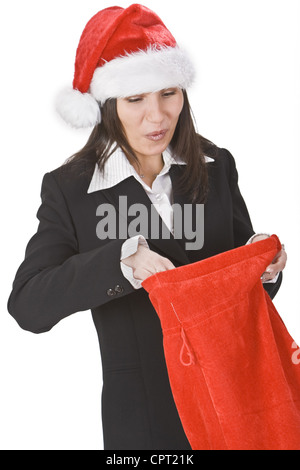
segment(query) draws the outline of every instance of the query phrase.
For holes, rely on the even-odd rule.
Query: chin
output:
[[[147,145],[148,150],[149,148],[149,153],[161,153],[165,151],[169,145],[171,141],[171,139],[167,138],[167,135],[165,138],[158,142],[149,142],[151,143]]]

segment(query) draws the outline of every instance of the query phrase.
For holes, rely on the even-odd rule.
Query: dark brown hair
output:
[[[170,146],[172,152],[186,162],[186,165],[179,165],[181,173],[177,188],[172,188],[180,193],[184,192],[190,195],[191,201],[201,203],[205,202],[208,191],[208,181],[207,168],[205,162],[205,155],[209,156],[213,156],[215,152],[215,148],[214,144],[197,133],[195,129],[192,113],[188,99],[187,93],[183,89],[184,103]],[[74,163],[73,170],[77,167],[76,163],[89,163],[98,164],[100,171],[104,169],[105,163],[117,147],[122,148],[126,155],[130,157],[138,163],[137,157],[128,142],[122,125],[117,113],[117,99],[108,99],[101,108],[102,120],[100,124],[96,125],[83,149],[72,156],[66,163]]]

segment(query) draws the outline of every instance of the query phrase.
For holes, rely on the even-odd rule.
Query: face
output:
[[[128,142],[135,153],[138,159],[160,155],[167,148],[171,141],[178,121],[179,116],[182,110],[184,101],[182,90],[178,88],[170,88],[154,93],[149,93],[123,98],[117,99],[117,110],[118,116],[123,126]]]

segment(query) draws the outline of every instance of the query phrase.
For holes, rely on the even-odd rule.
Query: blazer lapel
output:
[[[181,245],[190,260],[190,254],[195,250],[197,251],[202,248],[201,241],[204,242],[204,207],[199,207],[200,204],[192,203],[188,193],[182,192],[176,192],[177,183],[182,174],[181,166],[177,165],[172,165],[169,172],[171,178],[173,189],[173,204],[179,206],[179,213],[181,213],[182,227],[182,233],[181,237],[177,239],[178,243]],[[198,249],[196,246],[199,244]]]
[[[137,224],[138,220],[142,222],[138,228],[137,232],[145,236],[150,247],[163,256],[170,258],[177,265],[187,264],[190,262],[181,241],[177,240],[168,229],[154,207],[151,210],[152,203],[145,191],[135,178],[131,176],[113,187],[93,192],[97,206],[102,203],[104,198],[115,207],[118,216],[117,233],[119,233],[120,223],[124,227]],[[157,225],[158,221],[164,236],[158,238],[159,234]],[[153,221],[153,215],[151,218],[151,211],[155,211]],[[131,215],[127,214],[130,208]],[[144,213],[141,215],[140,210]],[[176,178],[175,174],[172,178]]]

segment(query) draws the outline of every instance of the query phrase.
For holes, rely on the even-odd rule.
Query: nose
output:
[[[164,117],[163,103],[161,102],[160,97],[159,95],[155,93],[148,95],[147,111],[146,116],[148,121],[152,123],[160,123],[163,121]]]

